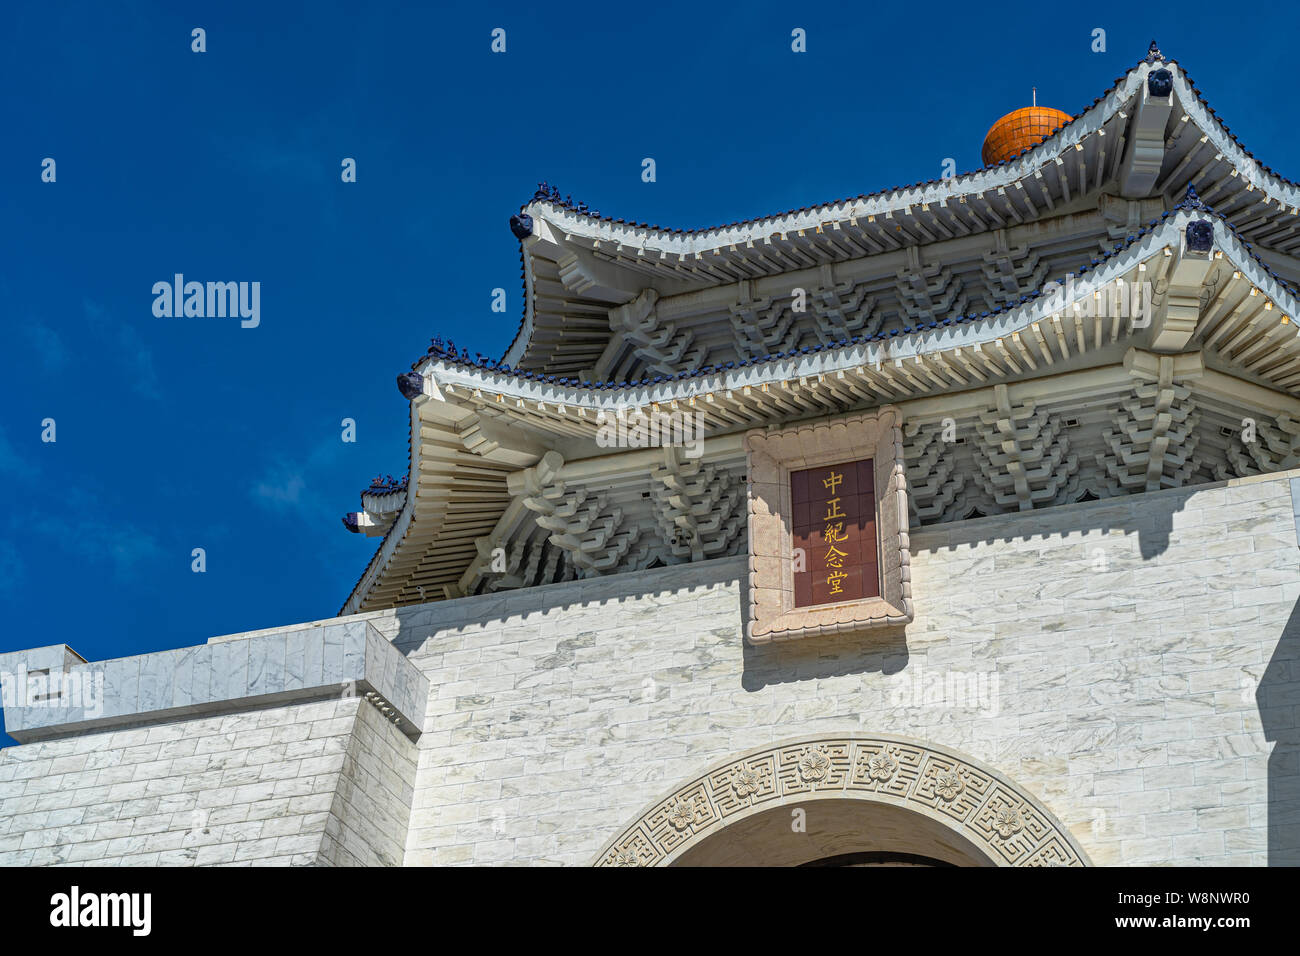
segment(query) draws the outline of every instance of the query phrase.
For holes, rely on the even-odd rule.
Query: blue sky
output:
[[[978,167],[981,139],[993,120],[1030,99],[1077,114],[1143,55],[1152,37],[1190,72],[1212,105],[1262,161],[1295,178],[1296,132],[1281,120],[1290,98],[1294,14],[1224,19],[1221,5],[1115,5],[1112,14],[1016,3],[906,5],[745,3],[743,16],[706,4],[476,4],[445,12],[423,4],[164,3],[6,4],[0,49],[6,149],[0,150],[0,351],[0,480],[6,506],[0,517],[0,651],[64,642],[91,660],[199,643],[212,635],[328,617],[337,612],[377,542],[347,533],[339,522],[373,474],[406,472],[407,408],[393,381],[439,332],[471,350],[499,357],[514,335],[522,308],[518,246],[506,223],[543,178],[606,214],[682,228],[713,225],[935,177],[948,156],[962,171]],[[151,286],[179,272],[194,280],[261,282],[261,325],[244,330],[235,319],[155,318]],[[356,158],[357,183],[340,182],[342,158]],[[808,53],[791,52],[793,28],[807,30]],[[642,158],[656,159],[657,183],[640,181]],[[506,288],[508,312],[490,311],[493,288]],[[507,53],[489,51],[494,27],[506,29]],[[191,52],[192,28],[206,29],[207,53]],[[342,418],[356,419],[357,443],[341,442]],[[191,572],[191,550],[205,548],[207,572]],[[1093,28],[1106,29],[1107,52],[1091,52]],[[41,182],[43,158],[56,159],[56,183]],[[56,420],[57,442],[40,441],[44,418]]]

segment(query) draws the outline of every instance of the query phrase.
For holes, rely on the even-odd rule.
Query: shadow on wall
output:
[[[1024,540],[1039,536],[1052,539],[1073,532],[1122,530],[1126,534],[1137,533],[1142,561],[1155,559],[1169,547],[1174,514],[1183,510],[1189,497],[1211,486],[1201,486],[1065,505],[912,528],[913,552],[920,548],[952,548],[984,542]],[[892,675],[908,667],[908,651],[904,629],[751,646],[745,641],[743,688],[750,692],[771,684],[873,672]],[[747,575],[742,578],[741,608],[747,613],[748,606]]]
[[[791,683],[856,674],[880,673],[890,675],[900,672],[907,666],[908,654],[905,629],[881,629],[855,634],[843,634],[753,645],[743,637],[744,629],[742,625],[741,647],[743,664],[741,682],[744,691],[754,692],[772,684]],[[747,626],[749,605],[749,575],[747,571],[739,576],[739,603],[742,619]]]
[[[1265,738],[1274,744],[1268,763],[1268,866],[1300,866],[1300,601],[1291,614],[1270,660],[1259,682],[1256,697]]]
[[[500,591],[395,608],[392,626],[377,620],[376,625],[405,656],[420,652],[431,638],[446,630],[461,630],[467,633],[506,626],[516,630],[564,621],[567,635],[558,641],[555,654],[542,660],[540,667],[548,669],[572,664],[577,649],[595,646],[598,632],[622,627],[634,631],[654,630],[660,610],[707,596],[711,592],[747,579],[747,556],[736,555],[692,563],[684,563],[640,571],[596,576],[555,584]],[[726,607],[728,630],[736,630],[736,614],[740,611],[734,601]],[[572,630],[574,612],[591,612]],[[720,593],[717,600],[728,601]]]
[[[1122,530],[1125,534],[1138,534],[1141,559],[1149,560],[1162,555],[1169,545],[1174,514],[1182,510],[1190,496],[1224,484],[1216,483],[1105,499],[1078,502],[940,524],[915,525],[910,528],[911,537],[929,540],[933,536],[948,536],[947,547],[983,542],[1021,540],[1040,536],[1047,539],[1074,532]]]
[[[901,672],[906,668],[909,658],[904,629],[890,628],[861,633],[814,637],[755,646],[746,641],[742,641],[743,657],[742,688],[753,693],[771,684],[791,683],[857,674],[880,673],[887,676]]]

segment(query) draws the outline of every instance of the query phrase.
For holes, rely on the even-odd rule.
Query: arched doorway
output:
[[[1087,856],[1062,824],[1041,802],[996,771],[957,751],[894,735],[855,733],[790,740],[725,760],[650,805],[632,824],[602,849],[596,866],[695,865],[915,865],[1088,866]]]

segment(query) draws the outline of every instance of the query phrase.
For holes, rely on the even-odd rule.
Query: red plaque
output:
[[[806,607],[856,601],[880,595],[874,476],[871,458],[790,473],[794,555],[794,607]]]

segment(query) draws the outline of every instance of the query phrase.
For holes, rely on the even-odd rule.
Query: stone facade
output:
[[[0,863],[588,864],[648,809],[715,763],[800,735],[897,735],[968,755],[1015,784],[1063,823],[1092,864],[1262,864],[1300,861],[1296,816],[1297,689],[1300,685],[1300,556],[1292,473],[922,528],[911,536],[915,619],[906,629],[757,646],[743,641],[747,561],[741,557],[357,615],[391,642],[430,683],[422,734],[413,742],[360,697],[269,707],[239,713],[44,740],[0,751]],[[266,631],[215,639],[214,644],[265,637]]]
[[[0,751],[0,865],[292,865],[400,862],[409,806],[413,745],[369,704],[356,697],[37,742]]]

